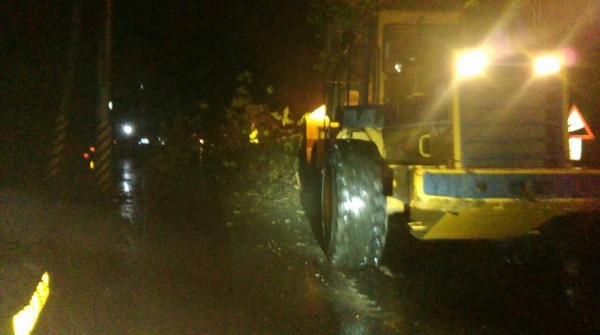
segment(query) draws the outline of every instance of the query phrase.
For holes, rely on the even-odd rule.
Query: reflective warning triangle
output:
[[[585,140],[592,140],[596,138],[576,105],[573,105],[569,112],[568,121],[568,130],[570,138],[579,138]]]

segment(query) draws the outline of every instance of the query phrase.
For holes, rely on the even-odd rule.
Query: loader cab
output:
[[[386,25],[383,29],[382,62],[383,92],[382,103],[392,105],[398,110],[429,110],[431,115],[427,116],[423,115],[418,117],[434,118],[439,117],[440,110],[448,109],[439,107],[448,103],[447,94],[452,75],[451,65],[453,42],[456,37],[457,30],[455,25],[446,24],[440,25],[427,24],[419,25],[394,23]]]
[[[460,33],[459,24],[461,15],[457,12],[426,12],[414,11],[410,12],[388,11],[381,11],[378,16],[378,47],[381,52],[381,64],[378,75],[378,103],[392,105],[400,114],[411,114],[419,118],[434,118],[439,117],[441,105],[446,104],[449,100],[446,95],[450,86],[452,74],[452,51],[458,44]],[[415,110],[428,111],[430,115],[415,115]]]

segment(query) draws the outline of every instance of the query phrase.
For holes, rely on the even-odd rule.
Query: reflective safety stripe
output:
[[[544,174],[518,173],[445,173],[425,172],[423,176],[423,189],[425,194],[435,196],[443,196],[461,198],[600,198],[600,174],[582,173],[548,173]]]

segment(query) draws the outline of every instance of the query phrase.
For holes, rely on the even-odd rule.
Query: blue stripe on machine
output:
[[[600,198],[600,174],[575,173],[571,174],[497,174],[491,173],[479,174],[475,173],[455,174],[425,172],[423,179],[423,185],[424,191],[427,195],[463,198],[521,198],[525,197],[540,198]]]

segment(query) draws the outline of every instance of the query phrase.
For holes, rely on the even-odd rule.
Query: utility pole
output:
[[[98,184],[101,194],[109,196],[112,185],[111,161],[112,141],[112,129],[109,118],[110,88],[111,79],[112,59],[112,0],[106,0],[105,16],[103,21],[104,27],[104,33],[100,40],[98,63],[99,95],[99,103],[97,111],[98,124],[97,131],[97,148],[98,156],[96,173]]]

